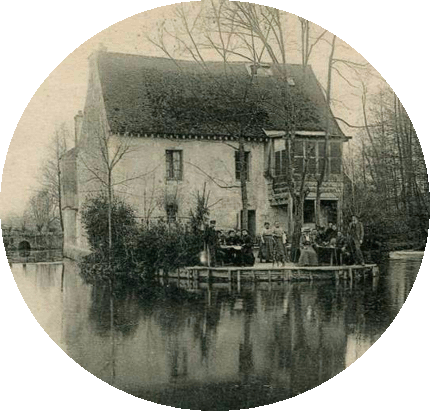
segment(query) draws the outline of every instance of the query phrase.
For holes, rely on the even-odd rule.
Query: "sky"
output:
[[[19,122],[10,145],[3,172],[0,202],[0,212],[3,217],[12,214],[22,214],[31,195],[37,190],[39,170],[48,155],[47,150],[50,137],[54,134],[56,128],[65,122],[73,135],[73,118],[76,113],[84,108],[88,76],[88,56],[102,43],[109,51],[164,56],[162,52],[146,40],[145,34],[155,29],[157,20],[172,17],[173,7],[155,9],[139,14],[122,21],[97,34],[75,50],[56,68],[49,75],[33,96]],[[338,107],[344,116],[352,122],[356,121],[357,102],[349,97],[350,90],[345,89],[345,84],[335,85],[338,95],[344,95],[343,101],[349,101],[348,107]],[[313,68],[321,82],[325,83],[326,60],[318,59],[318,50],[311,62]],[[356,61],[363,61],[362,57],[354,51],[339,48],[339,53]],[[297,54],[291,62],[301,62]]]

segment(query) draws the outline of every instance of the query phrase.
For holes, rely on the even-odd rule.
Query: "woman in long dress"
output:
[[[312,239],[310,231],[304,231],[302,234],[301,243],[300,258],[299,256],[298,266],[318,266],[318,258],[317,254],[312,246]]]
[[[260,237],[260,243],[259,256],[260,262],[272,262],[273,259],[274,243],[272,232],[269,222],[265,222],[263,230]]]
[[[280,222],[275,222],[275,226],[272,231],[274,243],[274,262],[281,263],[284,265],[287,261],[286,244],[286,234],[284,230],[280,226]]]
[[[246,229],[242,229],[242,238],[241,259],[241,266],[253,266],[255,261],[255,258],[253,252],[253,242],[251,237]]]

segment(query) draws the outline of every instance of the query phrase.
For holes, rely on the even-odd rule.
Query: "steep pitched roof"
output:
[[[205,135],[229,135],[237,134],[239,127],[243,135],[250,137],[263,136],[263,128],[267,130],[285,130],[284,82],[277,75],[257,76],[252,79],[244,62],[229,63],[227,70],[223,62],[207,62],[207,69],[203,69],[198,63],[191,61],[174,61],[168,58],[163,58],[107,52],[98,52],[97,61],[103,96],[110,129],[114,133],[146,134],[151,133]],[[305,73],[300,65],[287,65],[288,77],[293,79],[294,85],[290,87],[290,105],[294,106],[297,131],[325,131],[326,101],[312,69],[308,67]],[[331,120],[331,134],[339,136],[343,135],[330,110]]]

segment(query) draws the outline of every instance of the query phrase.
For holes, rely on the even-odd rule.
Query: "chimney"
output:
[[[74,118],[75,124],[75,147],[79,146],[78,145],[78,140],[79,142],[82,127],[83,119],[83,114],[81,110],[79,110],[77,116],[76,114]]]

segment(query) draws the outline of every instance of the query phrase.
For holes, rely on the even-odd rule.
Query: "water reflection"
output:
[[[193,409],[234,409],[258,406],[291,397],[315,387],[343,370],[359,357],[378,339],[394,318],[411,290],[420,262],[396,260],[383,269],[379,280],[363,280],[352,285],[342,282],[242,285],[240,291],[226,284],[211,285],[184,284],[204,298],[183,302],[175,301],[149,300],[132,287],[111,287],[105,284],[86,285],[78,274],[76,265],[68,261],[63,264],[12,264],[13,273],[23,296],[36,318],[52,338],[77,362],[96,376],[129,393],[164,404]]]

